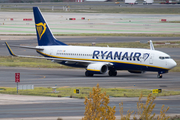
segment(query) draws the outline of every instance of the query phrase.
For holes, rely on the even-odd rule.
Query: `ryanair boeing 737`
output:
[[[131,73],[143,73],[147,71],[157,72],[158,73],[157,77],[162,79],[162,73],[166,73],[177,65],[175,61],[167,54],[163,52],[155,50],[152,41],[150,41],[150,49],[125,48],[98,47],[90,46],[92,47],[86,46],[69,46],[66,44],[60,41],[56,40],[56,39],[51,32],[49,28],[47,23],[43,17],[38,7],[33,7],[33,11],[34,15],[36,31],[37,34],[38,46],[34,47],[22,46],[17,46],[19,47],[31,49],[35,49],[39,54],[43,56],[44,57],[38,57],[19,55],[14,54],[7,42],[5,43],[9,51],[12,56],[37,58],[50,60],[57,63],[69,66],[76,67],[81,67],[86,69],[85,76],[92,76],[95,74],[103,74],[107,72],[108,72],[109,76],[116,76],[117,74],[117,70],[126,70],[130,72]]]

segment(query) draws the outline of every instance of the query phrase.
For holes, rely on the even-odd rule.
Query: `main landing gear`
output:
[[[92,77],[93,75],[94,74],[87,71],[85,73],[86,78],[87,77]]]
[[[109,70],[109,73],[108,71],[109,76],[116,76],[117,75],[117,71],[115,70]]]

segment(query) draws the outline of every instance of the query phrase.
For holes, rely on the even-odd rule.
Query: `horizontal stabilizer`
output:
[[[66,61],[71,62],[75,62],[79,63],[77,62],[87,63],[91,63],[92,61],[77,60],[72,60],[74,59],[70,60],[65,58],[59,58],[45,57],[33,56],[19,55],[14,54],[12,50],[6,41],[5,43],[10,54],[11,55],[17,57],[33,58],[42,59],[44,59],[56,61]],[[41,49],[37,50],[39,49],[38,48],[36,49],[38,53],[42,54],[46,54],[41,52],[39,50],[43,50]],[[34,47],[33,49],[35,49]]]
[[[8,46],[15,47],[24,48],[28,49],[41,50],[45,50],[43,48],[39,48],[27,46],[23,46],[15,45],[10,45]]]

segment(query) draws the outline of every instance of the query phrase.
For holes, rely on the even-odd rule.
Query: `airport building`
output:
[[[28,3],[41,2],[79,2],[92,1],[97,1],[101,2],[102,1],[103,2],[108,0],[0,0],[0,3]]]

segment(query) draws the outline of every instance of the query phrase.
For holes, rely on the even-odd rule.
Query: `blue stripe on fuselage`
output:
[[[84,61],[88,60],[86,61],[99,62],[107,62],[112,63],[115,69],[118,70],[135,70],[150,71],[168,71],[168,69],[166,68],[162,68],[157,66],[157,67],[155,66],[142,64],[142,65],[137,63],[125,62],[122,61],[122,64],[121,61],[114,61],[114,62],[111,60],[107,61],[109,60],[92,59],[84,59]],[[64,58],[62,57],[49,55],[42,52],[38,50],[37,51],[38,53],[46,57],[53,58]],[[69,60],[82,60],[79,58],[69,58]],[[74,67],[80,67],[79,65],[73,64],[73,65],[70,66]],[[59,63],[61,64],[68,65],[64,63],[63,63]],[[67,57],[66,59],[68,59]]]

